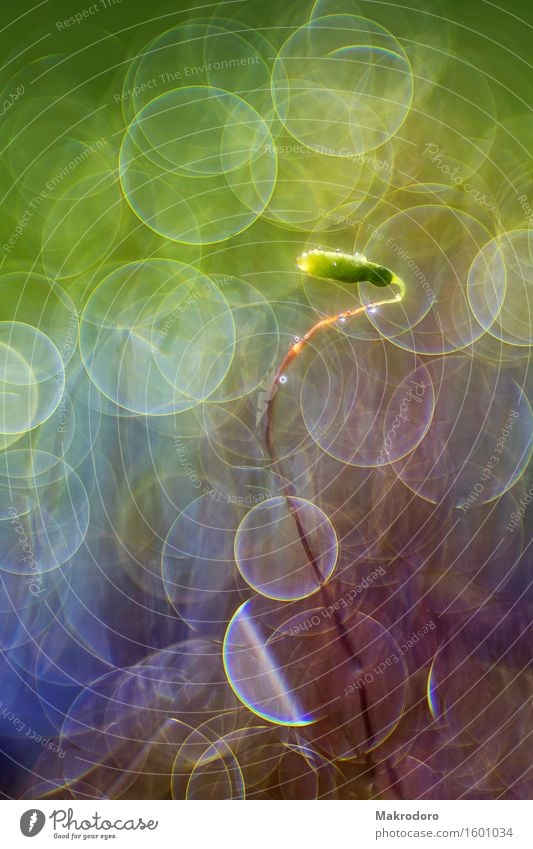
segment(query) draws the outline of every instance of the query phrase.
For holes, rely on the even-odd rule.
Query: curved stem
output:
[[[392,299],[380,300],[371,304],[347,310],[320,320],[307,331],[302,338],[294,342],[280,364],[275,374],[266,409],[265,443],[269,457],[274,468],[282,480],[288,480],[282,471],[281,462],[276,454],[273,442],[273,425],[275,400],[280,387],[284,382],[286,372],[292,362],[301,352],[318,331],[335,323],[389,303],[397,303],[402,298],[403,293]],[[290,490],[290,483],[282,484],[282,491],[288,508],[294,519],[300,542],[308,560],[314,571],[325,608],[333,608],[333,617],[339,640],[351,662],[355,664],[359,674],[364,668],[351,642],[349,632],[331,603],[328,585],[324,583],[317,560],[313,553],[307,534],[299,516],[298,507],[294,504]],[[359,689],[362,718],[368,745],[371,746],[375,738],[371,722],[367,691],[363,680]],[[399,786],[399,781],[394,769],[387,759],[385,763],[390,778],[399,798],[403,798]],[[375,767],[368,752],[366,762],[371,775],[375,776]]]

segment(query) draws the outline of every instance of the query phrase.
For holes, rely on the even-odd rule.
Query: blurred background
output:
[[[421,5],[373,0],[233,0],[200,5],[124,0],[24,2],[3,15],[0,81],[0,665],[0,790],[5,798],[530,799],[532,536],[531,294],[533,281],[531,4],[427,0]],[[383,290],[311,278],[296,267],[298,254],[317,247],[358,253],[393,270],[406,283],[406,297],[320,330],[292,363],[270,405],[275,372],[291,345],[318,321],[383,297]],[[272,452],[264,437],[270,417]]]

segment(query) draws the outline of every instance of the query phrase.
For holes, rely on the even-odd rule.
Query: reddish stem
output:
[[[322,319],[313,325],[302,338],[294,342],[280,364],[274,377],[266,411],[265,442],[269,457],[274,468],[283,481],[284,477],[280,461],[276,454],[273,443],[274,404],[280,387],[284,382],[284,378],[291,363],[301,352],[314,335],[320,330],[342,320],[358,315],[385,304],[399,302],[397,297],[354,308]],[[329,588],[324,584],[318,563],[312,551],[308,537],[300,519],[298,508],[294,503],[289,488],[289,484],[282,484],[283,495],[295,522],[300,542],[315,574],[325,609],[333,608],[333,617],[340,641],[350,661],[355,663],[358,673],[362,672],[363,666],[352,646],[348,631],[330,601]],[[371,745],[375,737],[372,728],[367,692],[364,681],[359,689],[362,717],[368,744]],[[403,798],[399,786],[399,779],[387,758],[385,764],[393,785],[399,797]],[[375,769],[368,752],[366,756],[369,771],[374,775]]]

